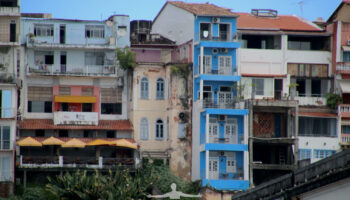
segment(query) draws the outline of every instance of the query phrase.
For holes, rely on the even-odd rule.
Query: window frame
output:
[[[149,140],[149,121],[147,117],[144,117],[140,119],[139,126],[139,139],[142,140]],[[145,131],[147,132],[144,132]]]
[[[252,84],[255,89],[255,95],[262,96],[266,93],[264,93],[265,79],[263,78],[252,78]],[[255,82],[257,82],[258,81],[262,81],[262,85],[260,82],[259,84]],[[257,86],[262,87],[262,91],[260,87],[259,89]]]
[[[97,39],[95,38],[103,38],[101,39],[105,38],[105,26],[103,25],[85,25],[85,38],[93,39],[93,38]]]
[[[0,150],[10,150],[11,148],[11,126],[7,125],[0,125]],[[4,129],[7,128],[8,130],[8,139],[5,140],[4,137],[5,137],[4,133]],[[8,148],[4,148],[5,145]]]
[[[33,32],[34,36],[39,37],[53,37],[54,35],[54,24],[34,24],[34,27]]]
[[[164,78],[158,78],[156,82],[156,99],[159,100],[164,100],[165,98],[165,82]]]
[[[140,81],[140,99],[149,99],[149,84],[150,86],[149,82],[149,79],[146,77],[142,77]],[[143,84],[147,84],[145,85],[143,87]]]
[[[158,140],[164,140],[164,120],[163,120],[159,118],[159,119],[156,120],[155,125],[155,139]]]

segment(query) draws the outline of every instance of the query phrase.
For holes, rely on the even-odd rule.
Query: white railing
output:
[[[218,67],[217,69],[213,69],[213,67],[211,66],[204,66],[204,73],[202,74],[217,75],[233,75],[232,68],[232,66],[228,67]]]
[[[350,71],[350,64],[337,64],[336,69],[338,71]]]
[[[350,104],[342,104],[338,106],[338,115],[344,113],[350,113]]]
[[[341,136],[342,140],[342,144],[350,144],[350,134],[346,134],[342,133]]]
[[[136,166],[134,158],[109,158],[97,157],[99,158],[93,157],[86,157],[76,156],[78,157],[70,156],[25,156],[21,155],[19,159],[20,167],[29,168],[36,168],[41,167],[45,168],[68,167],[74,168],[78,167],[95,168],[111,168],[120,166],[132,168]]]
[[[199,100],[200,103],[201,101],[202,108],[211,108],[228,109],[245,109],[245,103],[242,101],[237,101],[237,99],[235,98],[228,98],[221,100],[211,98],[213,99],[207,99]]]
[[[324,105],[322,106],[326,105],[326,98],[324,97],[307,97],[297,96],[293,99],[298,100],[300,106],[301,105],[305,106],[308,105],[314,105],[319,106]]]
[[[41,65],[37,65],[29,66],[27,69],[27,73],[30,74],[51,75],[65,75],[84,76],[116,76],[118,71],[116,66],[114,65],[87,65],[83,66],[69,65],[47,65],[43,64]]]
[[[20,11],[19,7],[0,7],[0,16],[5,16],[3,15],[10,16],[20,16]]]
[[[54,125],[64,125],[68,124],[75,125],[98,125],[98,113],[96,112],[55,112],[54,115]]]

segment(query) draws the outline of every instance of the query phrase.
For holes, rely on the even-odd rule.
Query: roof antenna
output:
[[[301,15],[303,18],[303,8],[304,0],[302,0],[297,3],[300,7]]]

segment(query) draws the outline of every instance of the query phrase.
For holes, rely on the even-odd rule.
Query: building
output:
[[[333,91],[333,78],[331,58],[330,39],[331,35],[316,25],[297,16],[279,15],[276,10],[254,9],[249,13],[237,13],[239,17],[237,22],[238,38],[242,45],[238,52],[238,71],[242,76],[240,88],[245,99],[251,99],[249,132],[250,168],[250,180],[255,185],[290,172],[297,167],[298,160],[309,159],[313,162],[332,154],[339,150],[337,128],[337,116],[335,111],[326,107],[326,94]],[[269,154],[264,153],[268,148]]]
[[[0,123],[0,196],[4,197],[13,192],[14,176],[14,157],[15,151],[16,129],[17,107],[17,91],[21,84],[20,80],[18,78],[18,67],[20,64],[20,53],[19,49],[20,45],[19,41],[20,33],[20,2],[17,0],[0,0],[0,77],[0,116],[1,114]]]
[[[177,175],[187,180],[191,180],[191,117],[192,81],[192,67],[188,62],[192,62],[185,53],[190,51],[191,46],[186,44],[179,47],[172,41],[158,34],[151,34],[152,21],[136,20],[131,22],[131,49],[136,55],[137,66],[133,70],[130,80],[133,80],[128,87],[130,91],[130,119],[135,130],[134,139],[140,146],[140,150],[141,156],[145,161],[150,160],[156,165],[160,164],[169,165],[170,169]],[[175,68],[185,72],[182,74],[174,73]],[[180,54],[182,55],[180,63]]]
[[[234,40],[236,35],[236,25],[237,15],[226,9],[208,3],[202,4],[168,1],[163,7],[153,22],[152,32],[161,34],[180,45],[192,40],[193,50],[192,54],[193,66],[193,94],[192,129],[192,180],[202,180],[203,187],[207,185],[219,190],[244,190],[249,187],[248,172],[248,111],[242,102],[237,101],[235,89],[240,78],[236,72],[236,51],[240,44]]]
[[[19,180],[25,184],[27,179],[37,179],[32,181],[37,181],[41,179],[40,172],[46,172],[45,176],[51,172],[60,172],[79,168],[108,170],[119,165],[132,168],[136,167],[139,162],[138,147],[133,138],[133,128],[128,119],[128,110],[127,77],[121,69],[115,55],[115,48],[124,48],[130,45],[129,37],[130,16],[122,15],[115,15],[103,21],[95,21],[43,18],[35,18],[40,15],[30,14],[23,14],[21,22],[21,41],[23,54],[26,55],[21,63],[21,75],[24,81],[20,94],[21,102],[19,106],[22,118],[18,121],[19,135],[17,157],[18,164],[17,168]]]
[[[332,44],[332,54],[333,72],[336,76],[336,88],[339,88],[338,93],[341,95],[343,104],[338,106],[339,126],[339,134],[341,134],[341,145],[346,148],[348,147],[350,140],[350,117],[349,113],[350,95],[350,33],[350,18],[347,14],[350,9],[350,1],[343,0],[338,7],[332,14],[327,21],[327,31],[333,33]]]

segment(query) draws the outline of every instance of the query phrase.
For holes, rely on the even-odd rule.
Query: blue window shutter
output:
[[[186,128],[185,123],[178,123],[178,138],[185,138],[186,134],[185,135],[186,132]]]
[[[12,101],[12,97],[11,90],[2,90],[2,99],[1,112],[2,110],[1,115],[1,117],[6,118],[10,118],[11,116]]]

